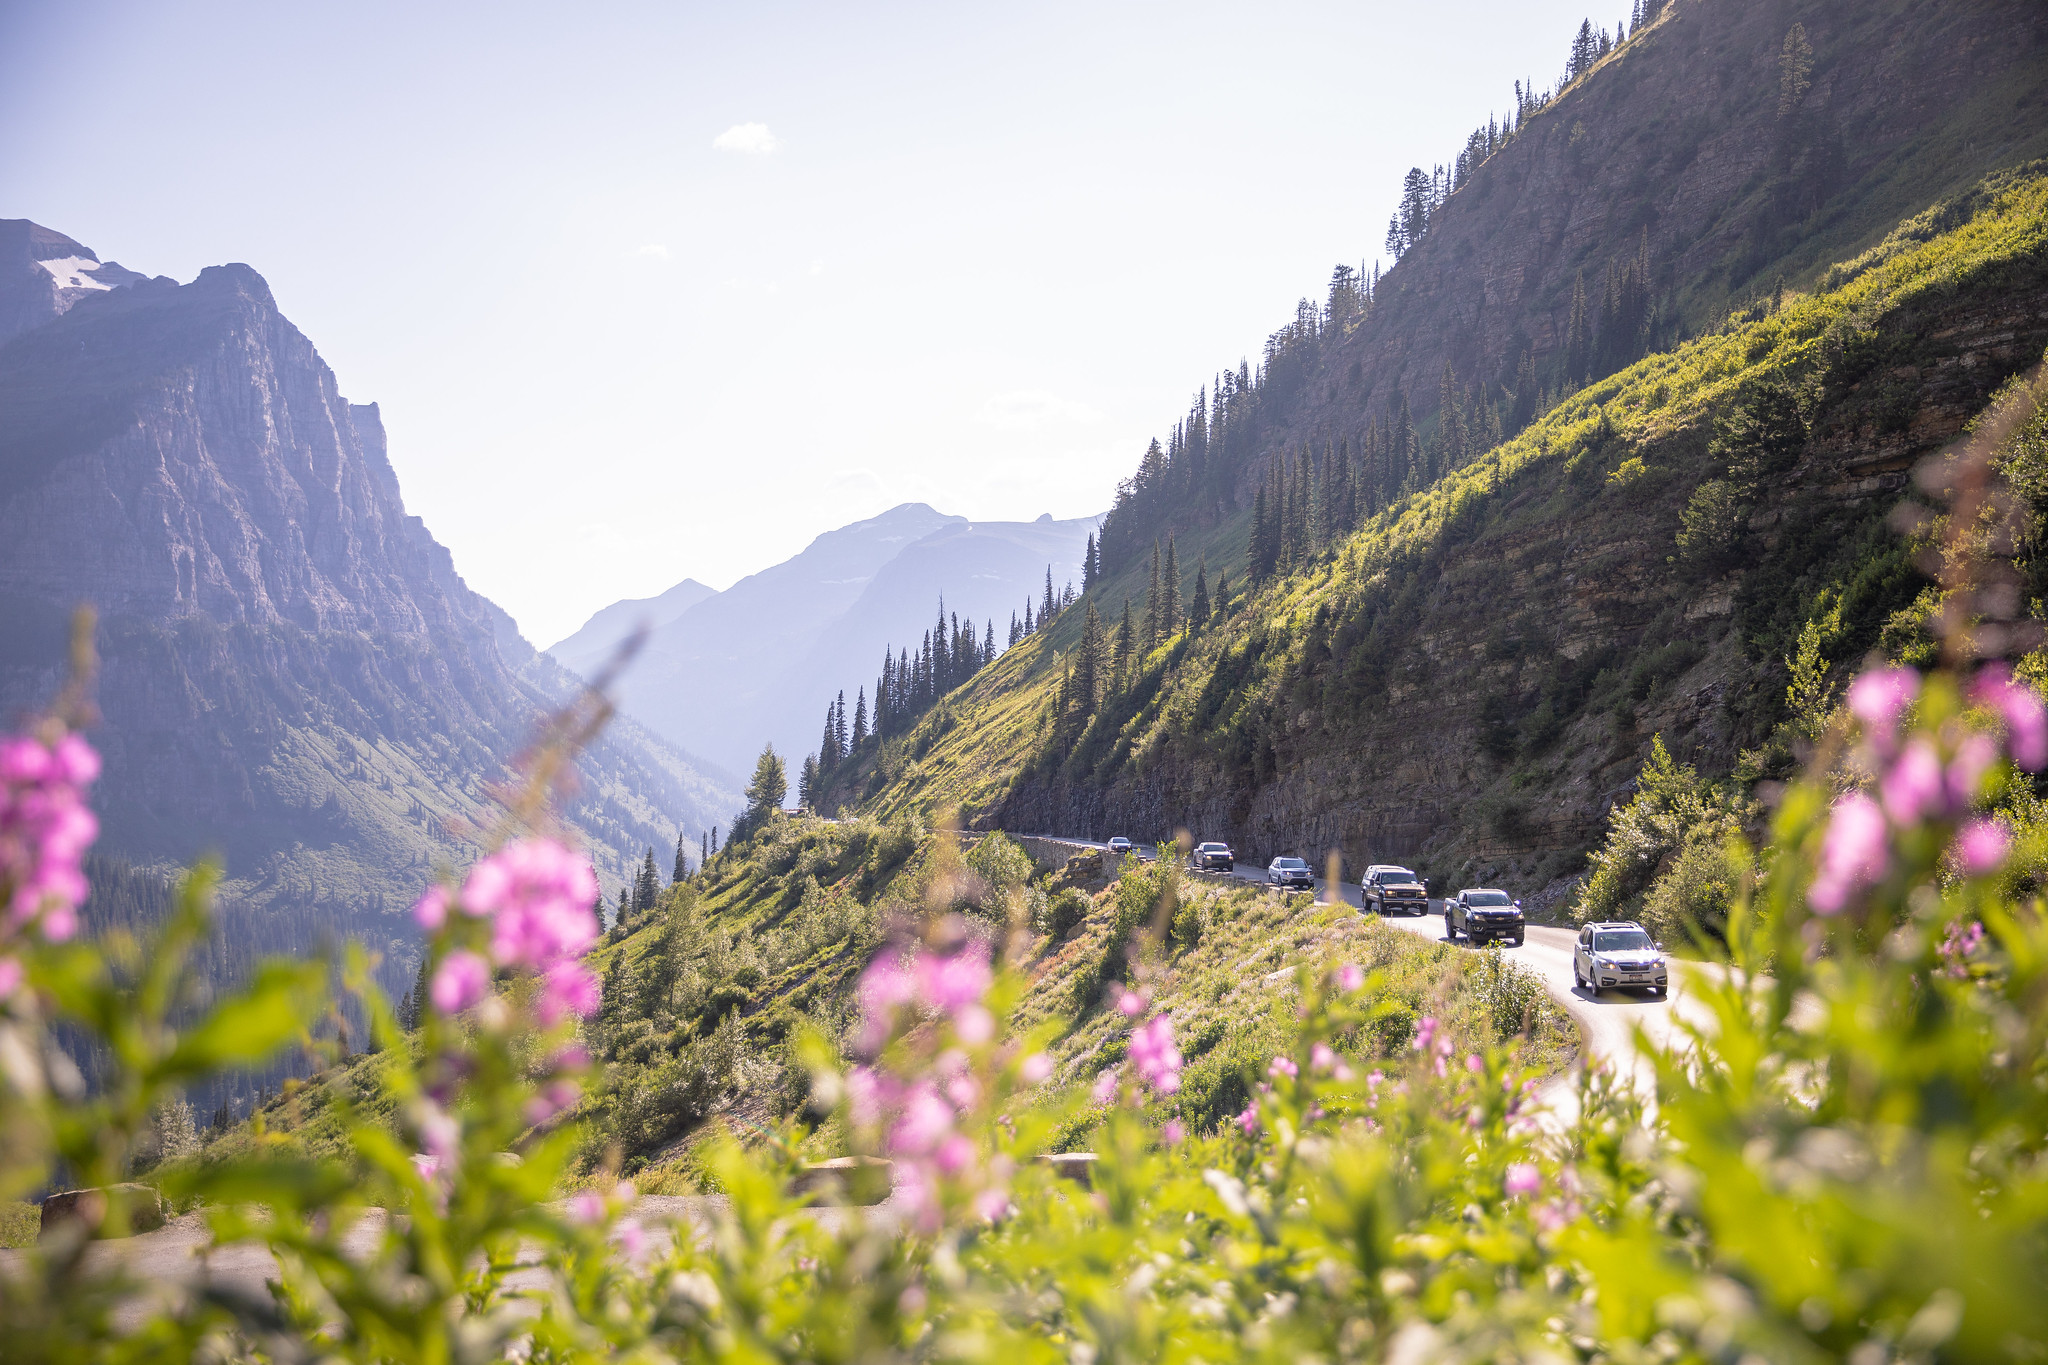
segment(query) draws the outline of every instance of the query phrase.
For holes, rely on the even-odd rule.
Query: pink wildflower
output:
[[[1183,1059],[1175,1043],[1171,1015],[1160,1015],[1136,1031],[1129,1044],[1130,1055],[1143,1080],[1156,1091],[1165,1095],[1176,1093],[1179,1087],[1179,1073]]]
[[[587,1191],[573,1196],[567,1201],[567,1212],[571,1221],[587,1225],[595,1225],[604,1222],[607,1212],[606,1202],[602,1195]]]
[[[430,984],[430,997],[436,1009],[444,1014],[455,1014],[472,1006],[482,999],[488,986],[490,975],[488,964],[475,953],[464,950],[456,950],[448,955],[437,969]]]
[[[620,1221],[613,1230],[612,1240],[628,1263],[636,1265],[645,1258],[651,1248],[644,1229],[637,1220],[628,1218]]]
[[[1118,1011],[1128,1017],[1134,1017],[1144,1012],[1147,1002],[1144,996],[1134,990],[1124,990],[1120,995],[1117,1002]]]
[[[1945,962],[1944,973],[1956,979],[1967,979],[1969,974],[1967,960],[1982,944],[1985,934],[1982,922],[1972,921],[1966,928],[1958,922],[1951,922],[1946,927],[1943,940],[1938,946],[1937,953]]]
[[[421,1142],[426,1151],[442,1162],[451,1160],[460,1145],[460,1123],[445,1111],[433,1106],[428,1106],[418,1122]]]
[[[530,839],[507,845],[473,866],[459,896],[461,906],[468,914],[494,917],[491,956],[500,965],[542,970],[560,960],[582,956],[595,942],[599,931],[592,906],[598,892],[595,874],[585,859],[553,839]]]
[[[444,924],[451,895],[445,886],[436,883],[424,892],[414,907],[414,918],[419,925],[430,932],[438,931]]]
[[[1541,1188],[1542,1180],[1539,1168],[1531,1163],[1514,1163],[1507,1168],[1505,1179],[1505,1192],[1511,1196],[1521,1196],[1534,1193]]]
[[[1888,754],[1895,743],[1898,718],[1917,695],[1921,679],[1916,671],[1902,668],[1884,668],[1863,673],[1851,683],[1846,695],[1847,708],[1863,723],[1866,731],[1880,750]]]
[[[1299,1068],[1293,1060],[1284,1056],[1276,1055],[1269,1065],[1267,1075],[1277,1080],[1282,1077],[1295,1078],[1299,1073]]]
[[[921,1085],[912,1091],[904,1107],[902,1115],[890,1132],[887,1145],[894,1154],[925,1155],[934,1151],[952,1131],[954,1116],[952,1108],[929,1085]]]
[[[1901,755],[1880,780],[1879,787],[1885,810],[1895,824],[1901,827],[1911,826],[1942,808],[1945,797],[1945,781],[1940,759],[1931,740],[1923,735],[1911,740]]]
[[[991,1040],[997,1031],[994,1017],[988,1009],[978,1004],[971,1004],[960,1009],[954,1017],[954,1030],[957,1037],[963,1042],[971,1046],[978,1046]]]
[[[1958,744],[1946,776],[1947,794],[1951,809],[1965,809],[1973,803],[1979,794],[1983,776],[1997,761],[1997,747],[1990,737],[1980,732],[1972,732]]]
[[[581,962],[563,959],[548,967],[543,975],[543,985],[536,1011],[544,1023],[551,1026],[567,1014],[588,1017],[597,1011],[601,996],[601,983],[595,972]]]
[[[1857,791],[1841,798],[1833,809],[1823,843],[1821,869],[1809,891],[1809,902],[1818,913],[1829,916],[1842,910],[1857,891],[1881,879],[1888,863],[1885,822],[1880,808],[1867,796]]]
[[[1036,1052],[1026,1057],[1020,1065],[1020,1077],[1025,1084],[1033,1086],[1041,1084],[1053,1074],[1054,1064],[1048,1055],[1042,1052]]]
[[[18,735],[0,741],[0,886],[10,923],[21,927],[33,923],[45,941],[62,941],[76,933],[78,907],[89,893],[81,866],[82,855],[98,835],[98,820],[85,803],[84,789],[99,775],[99,758],[81,737],[67,734],[51,749],[31,736]]]
[[[1955,846],[1956,858],[1968,875],[1977,876],[1996,870],[2005,860],[2010,848],[2010,836],[2003,822],[1995,819],[1982,818],[1970,821],[1958,835]]]
[[[950,1013],[980,1001],[993,982],[986,949],[971,946],[944,958],[920,956],[916,965],[919,993],[931,1004]]]
[[[1092,1086],[1091,1095],[1094,1104],[1104,1104],[1111,1102],[1115,1097],[1118,1085],[1116,1073],[1112,1068],[1100,1072]]]
[[[21,986],[25,978],[25,970],[18,959],[11,957],[0,957],[0,1002],[4,1002],[11,998]]]
[[[1336,979],[1340,989],[1348,993],[1354,993],[1363,987],[1365,978],[1362,969],[1355,963],[1346,962],[1338,968]]]
[[[991,1186],[977,1193],[973,1201],[973,1206],[977,1215],[987,1222],[997,1221],[1009,1214],[1011,1206],[1007,1190],[1000,1186]]]
[[[533,1125],[539,1125],[572,1108],[579,1102],[582,1094],[581,1087],[571,1081],[557,1080],[545,1084],[528,1103],[525,1110],[526,1120]]]
[[[1425,1016],[1418,1022],[1417,1031],[1413,1044],[1415,1050],[1427,1052],[1431,1049],[1439,1024],[1435,1016]]]
[[[1482,1058],[1475,1053],[1468,1056],[1466,1064],[1467,1070],[1472,1073],[1477,1074],[1484,1072],[1484,1063]]]
[[[974,1165],[975,1149],[971,1140],[959,1133],[953,1133],[939,1144],[933,1158],[941,1171],[949,1175],[956,1175]]]
[[[1185,1130],[1183,1125],[1178,1119],[1170,1120],[1162,1127],[1161,1134],[1163,1141],[1169,1145],[1179,1145],[1185,1138]]]
[[[423,1182],[432,1183],[438,1178],[441,1165],[440,1159],[429,1154],[417,1153],[410,1158],[419,1177]]]
[[[2008,731],[2008,745],[2015,764],[2029,771],[2039,771],[2048,764],[2048,712],[2032,688],[2012,678],[2009,668],[2000,661],[1987,665],[1980,671],[1971,691],[1972,699],[1979,704],[1993,707],[2000,712]]]
[[[1261,1121],[1256,1102],[1249,1104],[1236,1118],[1236,1122],[1245,1135],[1250,1136],[1258,1132],[1261,1126]]]

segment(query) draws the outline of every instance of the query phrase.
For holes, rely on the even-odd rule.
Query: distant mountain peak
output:
[[[27,219],[0,219],[0,343],[62,315],[84,298],[138,283],[149,277],[112,262],[101,262],[95,251],[75,239]]]

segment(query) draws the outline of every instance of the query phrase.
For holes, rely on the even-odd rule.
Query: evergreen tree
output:
[[[1048,564],[1045,577],[1044,590],[1039,619],[1042,628],[1058,609],[1058,600],[1056,596],[1049,564]]]
[[[670,885],[680,884],[687,878],[688,870],[683,831],[679,828]]]
[[[774,750],[771,742],[764,747],[745,793],[749,808],[749,814],[757,818],[765,817],[776,810],[787,791],[788,785],[784,761]]]
[[[1071,696],[1079,711],[1079,718],[1083,721],[1095,711],[1098,699],[1098,686],[1104,663],[1104,639],[1101,621],[1092,600],[1088,605],[1081,640],[1076,650]]]
[[[710,856],[711,852],[711,831],[706,831],[701,834],[699,869],[701,869]]]
[[[1589,18],[1584,20],[1572,43],[1567,68],[1567,83],[1578,78],[1591,69],[1598,57],[1598,42]]]
[[[829,773],[839,760],[835,723],[835,714],[833,706],[828,703],[818,754],[818,766],[821,773]]]
[[[843,690],[838,691],[833,717],[836,758],[842,761],[849,755],[849,730]]]
[[[1212,614],[1221,614],[1227,610],[1229,594],[1227,576],[1227,571],[1219,571],[1219,575]]]
[[[1162,563],[1160,547],[1155,538],[1152,551],[1145,623],[1146,641],[1148,649],[1159,644],[1165,633],[1165,624],[1162,579]]]
[[[798,805],[806,809],[816,809],[820,802],[819,762],[816,755],[807,755],[800,767]]]
[[[1084,554],[1083,573],[1083,593],[1093,586],[1096,576],[1096,541],[1092,532],[1087,538]]]
[[[1174,535],[1169,531],[1163,574],[1163,635],[1170,636],[1180,630],[1181,614],[1179,588],[1179,575]]]
[[[1780,57],[1780,96],[1776,113],[1780,120],[1788,119],[1801,105],[1810,86],[1813,63],[1813,51],[1802,24],[1795,23],[1787,33]]]
[[[868,711],[864,685],[859,689],[851,734],[851,745],[857,749],[866,739],[868,734]]]
[[[1007,644],[1013,648],[1019,641],[1021,637],[1020,630],[1020,623],[1017,614],[1013,611],[1011,619]]]
[[[1211,612],[1211,608],[1206,576],[1206,554],[1198,557],[1198,566],[1191,612],[1191,627],[1198,629],[1207,622]]]
[[[1576,277],[1567,324],[1566,343],[1566,373],[1565,380],[1567,388],[1576,387],[1586,379],[1590,366],[1591,329],[1586,297],[1584,272],[1581,268]]]
[[[983,645],[983,650],[980,666],[984,667],[995,659],[997,653],[993,628],[993,616],[987,622]]]
[[[1031,602],[1027,599],[1024,610],[1023,632],[1027,636],[1035,633],[1036,628],[1034,624]]]
[[[1439,448],[1439,473],[1447,473],[1463,465],[1470,454],[1465,418],[1462,409],[1460,391],[1452,363],[1447,357],[1440,379],[1438,444]]]
[[[634,888],[634,908],[636,915],[645,913],[655,908],[659,898],[660,884],[652,847],[648,845]]]
[[[1130,600],[1127,595],[1124,600],[1121,621],[1114,638],[1111,659],[1111,685],[1113,691],[1120,692],[1128,685],[1128,673],[1133,664],[1136,638],[1131,616]]]

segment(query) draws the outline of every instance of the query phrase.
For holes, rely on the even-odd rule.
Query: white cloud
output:
[[[1102,414],[1088,406],[1041,390],[1016,390],[989,395],[975,415],[975,420],[984,425],[1016,431],[1035,431],[1057,423],[1091,424],[1101,420]]]
[[[663,259],[669,259],[670,252],[666,244],[650,243],[642,246],[638,249],[638,254]]]
[[[713,140],[712,145],[715,150],[754,155],[772,154],[781,146],[780,140],[763,123],[746,123],[732,126]]]

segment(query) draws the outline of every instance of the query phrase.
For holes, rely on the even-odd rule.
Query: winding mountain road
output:
[[[1529,924],[1523,945],[1504,947],[1513,960],[1539,977],[1551,998],[1571,1017],[1580,1030],[1586,1063],[1605,1062],[1640,1079],[1644,1071],[1637,1059],[1637,1029],[1653,1044],[1662,1045],[1683,1036],[1682,1022],[1703,1022],[1708,1013],[1689,989],[1712,967],[1673,958],[1669,998],[1646,997],[1617,991],[1588,989],[1575,983],[1573,968],[1574,929]],[[1387,926],[1427,939],[1449,942],[1442,900],[1431,899],[1426,915],[1385,917]],[[1336,892],[1347,905],[1362,906],[1360,886],[1354,882],[1340,882]],[[1239,866],[1231,878],[1263,885],[1267,878],[1263,868]],[[1081,848],[1107,849],[1107,844],[1048,836],[1035,836]],[[1332,899],[1328,881],[1317,877],[1315,885],[1319,902]],[[1141,858],[1157,858],[1154,845],[1136,845]],[[1197,873],[1204,881],[1224,881],[1224,873]],[[1552,1102],[1566,1102],[1561,1093]]]

